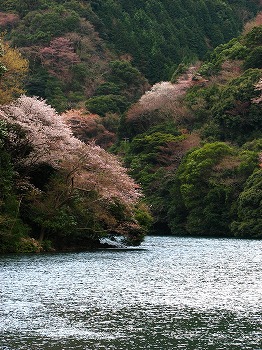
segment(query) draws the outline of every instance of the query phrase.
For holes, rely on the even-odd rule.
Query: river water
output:
[[[225,350],[262,349],[262,241],[226,239],[179,238],[173,237],[148,237],[139,249],[123,250],[102,250],[90,252],[31,255],[10,255],[0,257],[1,305],[0,312],[1,350],[29,350],[33,349],[50,350],[86,349],[157,350],[174,349]]]

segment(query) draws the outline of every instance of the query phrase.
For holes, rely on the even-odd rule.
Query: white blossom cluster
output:
[[[19,125],[22,129],[26,131],[29,141],[33,147],[33,151],[24,159],[21,159],[21,163],[28,166],[41,163],[46,163],[56,168],[67,172],[76,188],[83,191],[96,191],[99,195],[99,200],[117,200],[127,205],[135,203],[141,195],[138,186],[127,174],[127,170],[123,167],[118,159],[93,143],[85,144],[72,135],[71,129],[65,123],[60,115],[42,99],[23,95],[13,103],[0,107],[0,119],[4,120],[9,123]]]

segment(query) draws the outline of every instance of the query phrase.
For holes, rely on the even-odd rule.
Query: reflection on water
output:
[[[170,237],[148,237],[141,250],[116,250],[62,254],[4,256],[0,258],[1,302],[0,310],[1,350],[24,350],[110,349],[129,350],[160,349],[239,350],[246,349],[261,350],[262,292],[261,279],[262,242],[246,240],[180,238]]]

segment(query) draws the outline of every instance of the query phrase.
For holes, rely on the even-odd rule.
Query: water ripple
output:
[[[229,350],[261,350],[262,292],[261,280],[262,242],[246,240],[178,238],[172,237],[149,237],[143,245],[141,250],[117,250],[62,254],[30,255],[14,255],[0,257],[1,301],[0,312],[1,350],[30,350],[97,349],[140,350],[144,349]]]

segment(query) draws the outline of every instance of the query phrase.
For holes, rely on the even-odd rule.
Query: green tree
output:
[[[247,180],[244,189],[240,194],[237,203],[237,208],[238,216],[237,220],[232,223],[231,228],[235,236],[239,237],[254,238],[262,238],[262,170],[260,169],[255,171]]]
[[[89,99],[87,101],[85,105],[87,110],[92,113],[95,113],[101,116],[105,116],[107,112],[108,113],[117,113],[121,114],[122,113],[128,108],[129,104],[127,100],[124,96],[118,95],[104,95],[100,96],[96,96]]]
[[[7,124],[0,120],[0,253],[15,252],[21,251],[21,240],[27,237],[29,230],[27,226],[22,221],[20,217],[20,212],[21,198],[18,197],[15,192],[15,174],[10,154],[5,150],[9,147],[6,143],[8,136],[8,129]]]
[[[217,143],[206,144],[201,148],[193,151],[188,154],[183,161],[178,170],[174,183],[171,188],[171,200],[169,213],[169,217],[171,229],[174,234],[180,234],[181,232],[193,235],[213,235],[225,236],[230,235],[230,224],[234,219],[236,214],[235,209],[237,199],[246,179],[257,165],[257,154],[253,152],[238,153],[237,150],[224,143],[216,142]]]
[[[262,67],[262,46],[257,46],[259,47],[254,48],[246,58],[243,65],[245,70],[246,69],[253,68],[257,68],[261,69]]]
[[[220,98],[212,107],[211,112],[214,118],[214,121],[218,123],[220,130],[221,139],[233,141],[241,144],[255,137],[259,134],[262,128],[261,111],[261,105],[252,103],[252,101],[259,93],[256,89],[255,85],[259,80],[261,76],[261,71],[257,69],[249,69],[239,77],[229,82],[226,86],[221,89]]]

